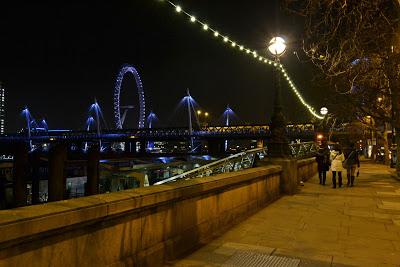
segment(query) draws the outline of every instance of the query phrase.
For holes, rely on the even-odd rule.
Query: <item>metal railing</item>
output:
[[[209,176],[221,173],[236,171],[253,167],[256,156],[262,158],[266,155],[267,151],[267,147],[259,148],[253,149],[238,153],[222,159],[213,162],[183,173],[158,182],[153,185],[158,185],[172,182],[183,179],[188,179]]]
[[[254,163],[257,157],[260,159],[264,158],[267,154],[268,148],[266,147],[249,150],[235,154],[230,156],[213,162],[175,176],[166,179],[158,182],[153,185],[159,185],[172,182],[183,179],[187,180],[189,179],[202,177],[209,176],[229,172],[241,170],[254,167]],[[314,156],[318,148],[315,142],[305,142],[303,143],[297,143],[289,145],[292,158],[303,158],[307,157]]]
[[[302,143],[297,143],[291,144],[289,145],[291,152],[292,157],[297,158],[301,158],[313,156],[318,151],[318,147],[316,143],[314,142],[304,142]]]

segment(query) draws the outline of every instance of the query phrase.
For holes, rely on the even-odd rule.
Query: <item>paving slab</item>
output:
[[[187,257],[174,261],[170,265],[181,266],[236,266],[228,264],[237,262],[241,255],[248,255],[252,253],[261,259],[276,259],[270,256],[297,259],[299,267],[310,266],[336,266],[340,267],[353,266],[395,266],[400,267],[400,181],[393,178],[387,166],[363,162],[360,171],[360,177],[356,178],[355,187],[345,187],[333,189],[330,184],[332,174],[328,174],[328,185],[320,186],[317,177],[313,177],[300,188],[298,193],[292,196],[284,196],[236,226]]]

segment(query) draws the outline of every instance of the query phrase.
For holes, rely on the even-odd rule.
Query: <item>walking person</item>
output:
[[[340,188],[342,185],[342,171],[344,170],[343,166],[343,162],[345,159],[345,157],[341,150],[341,149],[336,148],[338,149],[333,150],[330,155],[331,166],[332,176],[332,187],[335,188],[336,188],[336,173],[338,176],[338,187]]]
[[[325,144],[323,147],[322,145],[317,153],[316,158],[316,159],[318,167],[319,180],[319,184],[325,185],[326,179],[326,173],[329,169],[329,160],[330,154],[329,149]]]
[[[347,186],[353,187],[354,183],[355,177],[356,168],[360,168],[360,163],[357,150],[356,149],[354,143],[350,145],[350,149],[345,157],[346,158],[344,162],[343,163],[343,167],[346,168],[347,174]]]

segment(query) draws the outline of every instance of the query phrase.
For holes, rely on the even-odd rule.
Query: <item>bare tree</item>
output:
[[[337,115],[343,117],[350,116],[379,131],[386,142],[385,147],[388,153],[387,140],[387,134],[388,124],[394,124],[400,133],[400,115],[398,111],[400,87],[399,83],[400,57],[399,19],[400,9],[399,0],[285,0],[285,7],[290,11],[302,16],[304,20],[303,51],[315,66],[319,68],[322,74],[327,79],[332,90],[333,103],[336,99]],[[370,116],[374,119],[374,124],[367,120]],[[341,114],[340,110],[344,112],[348,114]]]

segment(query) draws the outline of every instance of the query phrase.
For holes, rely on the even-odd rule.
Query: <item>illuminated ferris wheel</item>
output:
[[[136,69],[132,65],[124,64],[121,68],[117,76],[114,91],[114,117],[115,125],[117,129],[122,129],[126,114],[127,110],[133,108],[133,106],[121,106],[120,102],[120,98],[121,86],[125,73],[132,73],[135,79],[138,93],[139,111],[138,128],[144,128],[145,124],[145,100],[143,86],[142,82],[138,73]],[[125,112],[121,115],[121,111]]]

